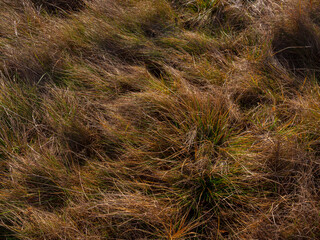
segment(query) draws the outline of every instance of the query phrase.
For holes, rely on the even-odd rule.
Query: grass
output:
[[[320,22],[318,15],[320,1],[272,0],[249,1],[141,0],[91,0],[85,1],[41,0],[3,0],[0,6],[0,239],[269,239],[315,239],[319,238],[320,131],[318,121],[320,116],[319,63]]]

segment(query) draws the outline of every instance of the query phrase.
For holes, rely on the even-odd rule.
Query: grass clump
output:
[[[319,3],[315,2],[313,6],[303,6],[297,3],[286,13],[285,13],[281,20],[282,22],[276,29],[274,34],[273,43],[275,54],[281,63],[290,68],[291,71],[298,74],[309,72],[309,74],[314,72],[318,74],[319,70],[319,60],[318,56],[319,50],[319,24],[313,13],[319,9]]]
[[[178,1],[173,1],[175,6],[183,9],[183,22],[186,28],[190,29],[195,28],[201,29],[205,29],[210,32],[214,29],[218,30],[226,30],[232,28],[238,30],[245,28],[246,25],[250,23],[250,15],[247,13],[246,8],[241,2],[236,3],[231,1],[217,0],[203,0],[199,1],[199,0],[184,1],[176,0]]]

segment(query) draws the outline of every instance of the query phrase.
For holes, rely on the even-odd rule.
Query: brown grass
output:
[[[319,217],[320,155],[320,130],[318,122],[320,114],[319,66],[320,36],[319,1],[260,0],[252,1],[120,0],[65,1],[5,0],[0,3],[0,239],[93,239],[320,239]]]

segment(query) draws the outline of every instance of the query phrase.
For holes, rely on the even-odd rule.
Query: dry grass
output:
[[[224,0],[174,0],[120,0],[65,1],[61,0],[3,0],[0,4],[0,239],[93,239],[320,239],[319,217],[320,183],[320,130],[318,122],[320,114],[319,66],[320,36],[319,1],[271,0],[240,1]]]

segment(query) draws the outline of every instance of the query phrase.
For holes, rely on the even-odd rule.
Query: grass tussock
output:
[[[318,122],[320,115],[319,66],[320,36],[319,1],[269,0],[244,1],[142,0],[105,0],[75,1],[3,0],[0,4],[0,239],[202,239],[319,239],[320,133]]]
[[[284,11],[283,15],[279,19],[283,24],[278,23],[278,27],[275,30],[273,41],[272,43],[274,48],[275,53],[280,62],[286,66],[295,73],[299,73],[314,72],[318,73],[319,71],[319,30],[319,22],[315,13],[319,10],[318,2],[303,5],[302,3],[297,2],[293,2],[291,7]]]

